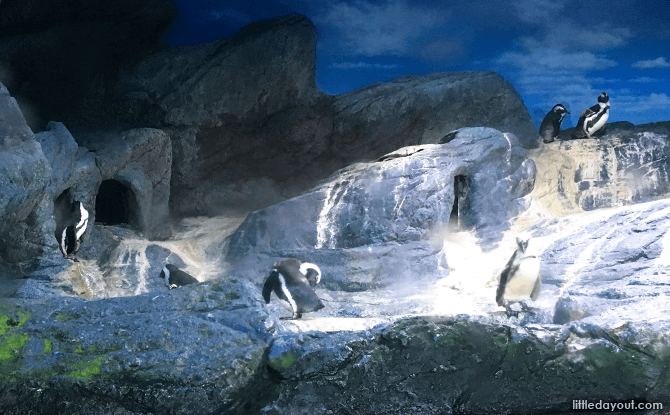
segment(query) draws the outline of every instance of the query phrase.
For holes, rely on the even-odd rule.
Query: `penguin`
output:
[[[195,278],[171,264],[166,264],[162,269],[160,273],[159,277],[164,279],[166,287],[170,289],[177,288],[184,285],[196,283],[200,282]]]
[[[299,271],[306,277],[309,282],[311,287],[314,288],[320,282],[321,278],[321,272],[320,268],[316,265],[312,263],[305,263],[300,263]]]
[[[517,248],[502,271],[500,275],[499,283],[496,294],[496,303],[500,306],[505,306],[508,315],[515,313],[511,308],[509,304],[516,303],[520,303],[523,311],[530,311],[531,309],[524,302],[529,299],[535,301],[539,295],[542,282],[540,274],[540,259],[536,256],[527,254],[529,239],[529,235],[522,235],[516,238]]]
[[[71,259],[75,262],[78,262],[77,258],[74,256],[80,246],[80,239],[87,227],[89,216],[89,214],[81,202],[75,201],[72,205],[72,218],[69,220],[75,223],[66,226],[61,233],[56,235],[63,258],[67,259]]]
[[[316,311],[322,309],[324,305],[315,292],[313,287],[320,282],[321,276],[321,271],[315,264],[309,263],[304,263],[297,259],[291,258],[287,258],[279,261],[273,267],[263,286],[262,294],[266,304],[270,302],[271,294],[273,290],[281,305],[293,312],[292,317],[282,317],[282,319],[297,319],[301,318],[303,313]]]
[[[544,143],[551,143],[558,137],[560,130],[561,124],[565,115],[571,113],[561,104],[556,104],[549,113],[547,113],[541,123],[539,131]]]
[[[572,139],[589,138],[604,126],[608,119],[610,106],[609,98],[606,92],[602,92],[598,97],[598,104],[595,105],[583,111],[580,116],[579,120],[572,135]]]

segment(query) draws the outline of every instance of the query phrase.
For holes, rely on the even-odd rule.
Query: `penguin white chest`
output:
[[[593,126],[589,128],[587,126],[587,130],[586,132],[590,135],[600,130],[606,123],[608,119],[609,115],[609,111],[608,110],[599,116],[599,117],[596,122]]]
[[[534,288],[536,281],[539,277],[540,269],[540,259],[536,257],[526,257],[520,262],[518,270],[511,276],[506,285],[505,289],[504,298],[509,301],[519,301],[529,299]]]

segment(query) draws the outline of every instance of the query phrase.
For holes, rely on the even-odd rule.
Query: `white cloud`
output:
[[[518,16],[523,22],[528,23],[543,24],[548,21],[554,21],[556,17],[563,8],[564,6],[564,1],[558,0],[521,0],[513,3],[513,6],[516,10]]]
[[[365,56],[392,55],[401,56],[411,53],[411,41],[419,37],[423,30],[433,27],[446,19],[444,12],[437,12],[408,5],[404,2],[396,0],[382,5],[359,1],[352,4],[341,3],[335,4],[328,10],[324,16],[316,20],[335,28],[341,32],[348,46],[353,53]]]
[[[637,113],[650,111],[654,112],[658,115],[657,119],[662,120],[670,119],[670,97],[664,93],[659,94],[655,93],[651,93],[650,95],[646,96],[627,95],[621,97],[621,104],[620,112]]]
[[[652,60],[644,60],[635,62],[631,66],[634,68],[643,69],[666,68],[670,68],[670,63],[667,62],[664,57],[660,57]]]
[[[637,78],[628,80],[630,81],[628,82],[637,83],[654,83],[659,82],[659,80],[654,78],[646,77],[639,77]]]
[[[529,50],[548,47],[563,50],[584,51],[598,51],[605,50],[625,45],[631,36],[630,30],[626,28],[617,28],[605,23],[600,24],[590,28],[575,25],[574,23],[567,21],[563,21],[554,23],[546,28],[546,34],[540,39],[532,37],[522,38],[522,44]]]
[[[512,52],[504,53],[497,61],[497,63],[504,64],[509,64],[521,68],[543,68],[553,70],[599,70],[618,65],[616,62],[596,55],[590,52],[574,52],[570,53],[551,48],[538,48],[532,50],[527,54]]]
[[[375,63],[373,64],[360,61],[356,63],[352,62],[348,62],[336,63],[329,65],[329,67],[339,69],[395,69],[400,66],[397,64],[383,64]]]

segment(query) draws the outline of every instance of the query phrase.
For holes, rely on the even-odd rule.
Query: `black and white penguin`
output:
[[[531,309],[525,303],[528,299],[535,301],[539,295],[542,282],[540,274],[540,259],[536,256],[527,254],[529,239],[529,235],[522,235],[516,238],[517,248],[504,268],[500,275],[499,283],[496,294],[496,303],[500,306],[505,306],[508,315],[515,313],[509,306],[514,303],[520,303],[523,310],[527,311]]]
[[[321,270],[316,264],[304,262],[300,264],[299,271],[306,277],[310,284],[310,286],[314,288],[320,282],[321,278]]]
[[[595,105],[583,111],[572,135],[572,139],[589,138],[604,126],[608,119],[610,106],[609,98],[606,92],[602,92],[598,97],[598,104]]]
[[[65,227],[61,232],[56,235],[63,258],[67,259],[71,259],[75,262],[79,262],[74,255],[78,251],[80,244],[80,239],[87,227],[89,216],[89,214],[81,202],[75,201],[72,205],[72,216],[70,220],[73,223]]]
[[[162,269],[159,276],[164,279],[165,285],[170,289],[177,288],[181,286],[189,284],[198,283],[199,281],[195,278],[183,271],[174,265],[170,264],[166,264]]]
[[[539,132],[544,143],[551,143],[558,137],[560,130],[561,124],[565,115],[571,113],[561,104],[556,104],[549,113],[546,114],[541,123]]]
[[[262,293],[264,299],[266,303],[270,303],[271,293],[274,292],[281,305],[293,312],[292,319],[297,319],[301,318],[303,313],[316,311],[324,307],[324,305],[315,292],[313,288],[320,280],[321,276],[321,272],[317,265],[309,263],[304,263],[297,259],[291,258],[281,260],[274,265],[268,277],[265,282]]]

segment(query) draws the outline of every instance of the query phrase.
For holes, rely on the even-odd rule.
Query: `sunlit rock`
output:
[[[670,122],[634,126],[629,123],[617,123],[606,126],[603,132],[590,139],[557,141],[530,151],[530,156],[538,166],[538,199],[551,210],[559,214],[573,213],[601,208],[622,206],[647,201],[666,196],[670,191],[669,165],[667,155],[670,151],[668,140],[670,133]],[[560,137],[565,138],[566,131]]]

